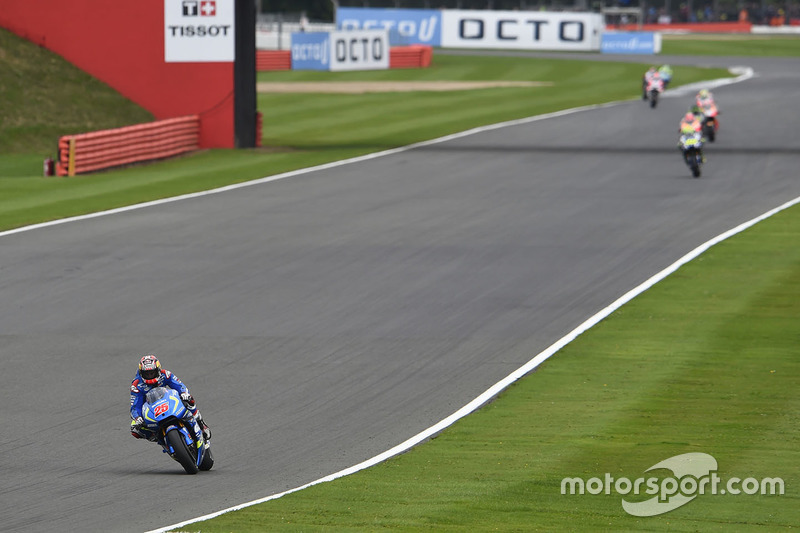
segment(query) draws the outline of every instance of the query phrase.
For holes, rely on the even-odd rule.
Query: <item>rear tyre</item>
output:
[[[174,450],[173,458],[182,465],[187,474],[197,474],[199,470],[192,455],[184,441],[182,435],[178,429],[172,429],[167,433],[166,438],[168,442]]]

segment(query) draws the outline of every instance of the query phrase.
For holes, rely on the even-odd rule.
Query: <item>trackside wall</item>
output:
[[[57,53],[79,68],[106,83],[124,96],[151,112],[157,120],[188,115],[200,115],[200,148],[234,148],[233,62],[185,63],[165,63],[164,0],[142,0],[135,2],[121,2],[102,0],[2,0],[0,11],[0,25],[23,38]]]

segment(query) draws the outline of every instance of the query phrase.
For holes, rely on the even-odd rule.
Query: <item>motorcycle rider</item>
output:
[[[716,104],[714,100],[713,95],[709,90],[705,89],[701,89],[697,94],[695,99],[696,105],[702,109],[707,109],[711,107],[716,107]]]
[[[179,392],[181,399],[186,407],[195,418],[202,429],[205,439],[209,440],[211,436],[211,431],[204,421],[189,390],[176,375],[166,369],[162,369],[160,361],[152,353],[142,357],[139,363],[138,370],[130,386],[130,398],[131,432],[132,436],[139,439],[144,438],[151,441],[156,441],[155,434],[143,425],[142,410],[147,392],[159,386],[171,388]]]
[[[681,136],[686,135],[693,135],[698,133],[702,134],[702,122],[691,110],[685,114],[680,123],[679,132]],[[701,157],[702,163],[707,162],[701,147],[698,151]],[[679,147],[682,145],[679,142]]]
[[[672,78],[673,73],[671,67],[667,64],[665,64],[658,68],[658,72],[662,80],[664,85],[664,89],[666,90]]]
[[[647,88],[650,81],[654,76],[658,74],[658,71],[655,66],[651,66],[644,74],[642,80],[642,99],[646,101],[648,97],[647,92]]]
[[[698,114],[694,114],[694,107],[693,110],[686,113],[680,122],[679,131],[682,134],[698,132],[702,132],[702,111]]]

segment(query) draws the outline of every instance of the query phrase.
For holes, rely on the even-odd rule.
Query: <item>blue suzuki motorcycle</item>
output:
[[[195,474],[200,470],[206,471],[211,469],[214,463],[209,442],[204,439],[202,430],[190,412],[183,403],[177,391],[164,387],[157,387],[147,392],[142,412],[145,427],[154,433],[158,442],[162,447],[164,452],[169,454],[174,460],[181,464],[187,474]]]

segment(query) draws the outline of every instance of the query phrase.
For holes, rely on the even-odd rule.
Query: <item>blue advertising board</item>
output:
[[[338,30],[384,29],[389,30],[389,42],[391,46],[403,46],[415,44],[431,45],[437,47],[441,45],[441,30],[442,24],[441,11],[432,9],[351,8],[347,7],[338,7],[336,11],[336,24]]]
[[[291,65],[293,70],[330,70],[330,34],[323,32],[298,32],[291,35]]]
[[[604,32],[602,36],[601,45],[601,52],[615,54],[656,54],[661,52],[661,34],[652,32]]]

